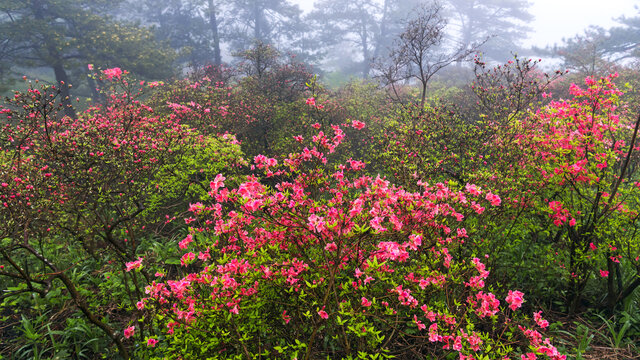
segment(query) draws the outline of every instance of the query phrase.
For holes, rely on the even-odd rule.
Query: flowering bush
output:
[[[485,219],[466,228],[486,240],[476,244],[483,252],[495,254],[488,264],[498,271],[497,283],[525,285],[538,298],[548,298],[550,305],[559,293],[564,301],[564,311],[574,313],[583,300],[613,309],[617,301],[628,297],[640,285],[640,281],[624,281],[638,275],[640,250],[635,234],[637,214],[636,164],[638,160],[636,135],[637,121],[630,117],[621,92],[613,83],[614,75],[599,80],[587,78],[584,87],[571,85],[569,100],[554,100],[548,91],[555,84],[555,77],[537,76],[531,71],[536,62],[527,61],[500,67],[483,76],[473,85],[483,111],[478,122],[472,122],[453,107],[429,106],[420,117],[406,113],[408,119],[387,133],[386,150],[380,154],[399,183],[409,187],[415,179],[446,182],[454,188],[469,183],[489,187],[502,197],[502,206]],[[606,305],[597,299],[604,289],[608,295]],[[545,102],[545,106],[536,103],[537,98]]]
[[[611,77],[571,86],[571,99],[553,101],[534,81],[527,84],[527,106],[522,107],[510,93],[507,110],[486,103],[493,110],[476,123],[452,106],[379,109],[378,96],[358,114],[357,104],[366,86],[340,96],[353,102],[343,106],[314,82],[277,90],[267,112],[247,99],[260,83],[248,78],[230,87],[206,76],[170,86],[131,82],[125,70],[102,71],[105,104],[92,106],[75,119],[59,115],[58,90],[48,86],[17,94],[0,108],[3,130],[0,134],[0,282],[7,291],[0,295],[0,306],[24,310],[26,320],[42,308],[66,315],[71,325],[76,309],[91,327],[102,333],[104,348],[112,342],[122,358],[354,358],[565,359],[545,332],[554,327],[535,306],[548,297],[572,313],[583,300],[598,301],[589,291],[608,294],[600,306],[612,308],[640,285],[635,222],[638,216],[637,139],[640,120],[631,118]],[[255,146],[249,163],[241,158],[240,141],[230,130],[247,130],[257,122],[254,115],[288,128],[270,133],[268,151],[261,155]],[[242,134],[245,148],[261,142],[257,132]],[[152,106],[141,101],[142,90],[153,89]],[[501,83],[487,82],[481,93],[500,89]],[[532,103],[539,96],[549,103],[543,107]],[[91,355],[117,356],[114,349]],[[49,339],[57,341],[58,327]],[[500,97],[485,93],[487,101]]]
[[[310,145],[280,161],[257,155],[253,166],[264,175],[248,175],[244,181],[233,185],[221,174],[210,183],[211,203],[192,205],[189,235],[181,242],[183,274],[171,280],[162,274],[146,288],[142,306],[147,317],[153,315],[158,343],[144,351],[161,356],[223,358],[266,356],[293,358],[345,358],[374,356],[439,356],[458,352],[460,359],[493,358],[531,353],[545,354],[554,359],[564,358],[537,330],[524,326],[518,309],[524,300],[522,292],[510,291],[507,297],[497,295],[484,285],[489,272],[479,257],[466,258],[459,256],[468,233],[460,225],[465,216],[476,216],[481,208],[501,205],[498,196],[469,185],[474,191],[455,191],[443,184],[419,183],[420,191],[409,192],[379,177],[363,174],[364,163],[351,159],[347,163],[332,165],[327,158],[343,140],[345,134],[339,126],[320,129]],[[271,187],[265,186],[260,179],[274,177],[279,180]],[[501,304],[501,296],[509,306]]]
[[[30,86],[25,93],[18,92],[1,107],[2,129],[0,140],[0,261],[0,280],[3,288],[11,289],[1,295],[0,300],[10,299],[9,305],[24,307],[26,315],[35,304],[52,298],[52,307],[69,318],[76,312],[63,310],[70,303],[94,326],[114,343],[123,357],[128,357],[128,351],[108,321],[98,314],[113,301],[114,294],[122,295],[117,306],[135,305],[145,274],[127,273],[124,268],[140,267],[134,260],[156,224],[165,222],[158,214],[173,206],[186,207],[189,196],[198,196],[189,191],[197,182],[208,183],[208,171],[215,171],[214,175],[226,168],[232,170],[240,152],[232,137],[204,139],[196,130],[180,123],[180,119],[156,116],[151,108],[140,101],[140,97],[148,86],[133,84],[122,69],[108,69],[101,73],[108,85],[105,104],[94,104],[77,118],[61,116],[60,92],[55,86]],[[78,275],[78,269],[92,269],[91,276]],[[226,160],[222,166],[215,157]]]
[[[575,311],[589,280],[600,280],[604,266],[609,273],[616,269],[619,277],[621,269],[619,265],[623,255],[635,271],[634,276],[638,275],[640,248],[635,238],[627,230],[635,228],[638,211],[638,183],[634,181],[638,160],[637,134],[640,123],[640,116],[635,120],[629,116],[625,103],[621,99],[622,93],[612,82],[617,73],[598,80],[590,78],[585,79],[585,86],[571,85],[572,100],[554,101],[517,125],[518,133],[513,144],[523,150],[523,156],[516,166],[523,170],[535,194],[529,194],[531,208],[546,215],[545,225],[553,235],[557,251],[553,260],[566,279],[567,287],[567,305],[570,312]],[[612,309],[616,302],[628,296],[640,283],[613,286],[614,279],[609,279],[606,287],[608,294],[607,305]]]

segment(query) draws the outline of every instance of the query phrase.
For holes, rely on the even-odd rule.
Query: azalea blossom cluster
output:
[[[619,75],[615,73],[599,79],[586,78],[583,86],[572,84],[570,88],[571,99],[551,102],[545,107],[531,114],[523,123],[527,131],[521,131],[516,144],[526,150],[518,166],[531,170],[531,186],[537,189],[539,195],[536,200],[539,205],[531,208],[546,209],[549,218],[561,234],[568,228],[566,236],[558,237],[569,251],[563,254],[570,266],[561,263],[572,286],[582,286],[594,274],[596,278],[609,276],[609,271],[598,268],[593,254],[605,255],[599,248],[615,249],[601,258],[605,261],[614,263],[621,258],[618,248],[620,244],[609,233],[615,222],[632,223],[637,215],[636,211],[631,210],[633,194],[637,188],[628,180],[631,175],[627,166],[637,160],[638,145],[635,139],[640,120],[633,123],[628,116],[628,110],[621,98],[623,94],[612,81]],[[638,254],[633,242],[629,242],[629,254]],[[633,255],[628,260],[637,263]]]
[[[168,342],[179,333],[209,337],[197,329],[252,320],[257,327],[266,326],[276,338],[286,339],[288,345],[270,349],[283,354],[298,354],[293,341],[304,343],[306,355],[319,350],[319,336],[338,339],[335,356],[351,352],[351,340],[365,336],[377,345],[383,341],[375,334],[404,337],[403,341],[439,352],[455,351],[464,359],[480,358],[484,346],[492,346],[507,339],[493,339],[478,331],[466,331],[467,325],[494,319],[509,322],[496,295],[484,287],[489,272],[479,259],[464,260],[452,256],[470,235],[462,225],[467,215],[480,215],[485,207],[500,207],[500,197],[470,184],[463,190],[455,190],[442,183],[432,184],[419,181],[420,191],[411,192],[392,184],[383,177],[361,174],[365,164],[355,160],[336,165],[333,172],[322,171],[330,164],[327,158],[343,140],[345,134],[339,126],[332,125],[333,137],[328,137],[322,129],[312,139],[312,144],[280,161],[263,156],[256,156],[253,169],[263,171],[265,178],[279,177],[283,179],[270,186],[263,184],[260,177],[252,174],[233,186],[222,173],[210,183],[211,203],[191,205],[190,232],[178,245],[183,252],[181,265],[190,272],[178,280],[154,281],[146,288],[143,310],[163,314],[157,318],[165,326]],[[258,347],[217,338],[208,340],[211,347],[232,354],[238,351],[258,351]],[[506,301],[513,312],[522,306],[524,298],[521,291],[509,291]],[[392,330],[415,325],[429,340],[423,344],[420,336],[408,336]],[[255,336],[250,328],[235,328],[238,336]],[[543,354],[539,343],[531,342],[538,353]],[[453,306],[453,301],[464,300],[464,305]],[[450,293],[455,290],[457,300]]]
[[[29,283],[31,275],[40,283],[54,284],[39,292],[43,296],[49,291],[67,292],[90,321],[104,332],[104,336],[111,339],[124,358],[128,351],[116,333],[80,296],[87,284],[69,277],[57,267],[68,267],[66,260],[51,256],[50,244],[73,238],[74,253],[83,259],[89,258],[100,259],[100,271],[95,271],[109,281],[117,279],[133,287],[146,261],[136,254],[140,239],[146,233],[144,216],[151,217],[161,201],[173,202],[161,189],[162,180],[173,175],[168,169],[190,155],[206,148],[206,143],[193,129],[181,124],[179,119],[158,116],[140,98],[146,88],[144,84],[133,86],[127,78],[127,72],[114,68],[97,73],[106,88],[104,102],[92,104],[74,118],[64,113],[60,88],[29,83],[26,92],[18,92],[0,108],[2,132],[0,139],[0,218],[3,224],[0,234],[7,242],[3,243],[3,259],[15,264],[12,271],[32,274],[15,279]],[[43,260],[42,265],[25,272],[13,261],[13,257],[32,263],[30,258]],[[10,233],[19,227],[30,236],[18,240]],[[135,333],[129,328],[127,337]],[[104,241],[96,245],[98,237]],[[74,257],[72,264],[79,264]]]

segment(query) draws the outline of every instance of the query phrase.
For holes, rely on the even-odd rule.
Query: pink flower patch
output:
[[[128,339],[129,338],[134,335],[135,331],[135,327],[133,326],[129,326],[131,327],[127,327],[124,331],[124,337]]]
[[[360,130],[364,128],[365,127],[365,123],[360,121],[354,120],[353,121],[351,126],[356,129]]]
[[[609,276],[609,271],[601,270],[599,270],[600,274],[601,277],[606,278]]]
[[[128,272],[135,269],[141,268],[143,259],[144,258],[140,257],[136,260],[131,262],[126,263],[126,271]]]
[[[318,315],[323,319],[328,319],[329,316],[327,312],[323,310],[319,310],[321,311],[318,311]]]
[[[498,206],[501,204],[501,200],[499,196],[490,192],[488,192],[485,198],[490,202],[492,206]]]
[[[508,296],[505,299],[510,305],[511,310],[515,310],[521,307],[524,300],[523,298],[524,294],[521,292],[516,290],[516,291],[509,290]]]

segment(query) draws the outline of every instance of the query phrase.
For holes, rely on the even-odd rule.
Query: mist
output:
[[[530,359],[638,359],[640,330],[640,8],[639,1],[493,0],[0,0],[0,360],[55,359]]]
[[[19,1],[0,5],[0,32],[3,36],[0,57],[1,91],[6,91],[23,75],[32,75],[51,82],[74,83],[81,96],[96,96],[86,78],[86,67],[91,64],[99,68],[120,67],[146,79],[159,80],[181,77],[196,69],[211,65],[235,64],[242,61],[241,53],[258,43],[269,44],[282,56],[295,56],[295,61],[311,66],[314,72],[336,86],[351,78],[369,78],[378,76],[373,65],[388,60],[388,55],[417,7],[432,2],[417,0],[317,0],[313,1],[241,0],[152,0],[134,1],[68,0],[61,3]],[[505,63],[515,55],[544,59],[544,66],[575,70],[579,68],[569,56],[581,50],[595,52],[600,60],[610,64],[632,62],[638,54],[638,1],[616,0],[585,5],[581,1],[519,0],[502,0],[489,3],[476,0],[441,0],[439,15],[443,20],[443,39],[439,46],[443,49],[474,49],[473,55],[491,63]],[[470,58],[454,62],[466,68]]]

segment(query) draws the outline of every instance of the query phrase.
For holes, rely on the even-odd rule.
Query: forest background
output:
[[[384,0],[318,0],[304,12],[293,2],[273,0],[120,0],[0,0],[0,91],[6,96],[0,108],[0,359],[181,358],[279,358],[574,359],[637,358],[640,333],[640,241],[637,235],[640,194],[638,167],[640,16],[637,9],[608,27],[593,26],[552,46],[526,47],[532,24],[531,3],[524,0],[448,0],[443,2]]]

